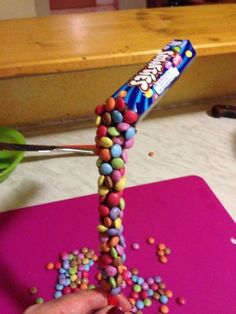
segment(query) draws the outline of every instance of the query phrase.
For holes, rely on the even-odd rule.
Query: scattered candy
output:
[[[171,254],[171,249],[167,247],[166,246],[166,245],[162,243],[157,246],[157,254],[159,257],[159,261],[164,264],[168,262],[168,260],[167,255]]]
[[[47,262],[46,269],[49,270],[53,270],[54,268],[54,263],[50,262],[48,264]]]
[[[165,305],[162,305],[160,308],[160,312],[164,314],[170,313],[169,312],[169,307]]]
[[[132,248],[135,250],[137,250],[141,247],[140,246],[139,244],[135,242],[135,243],[132,244]]]
[[[38,291],[38,289],[34,286],[30,288],[29,291],[30,294],[36,294]]]
[[[148,153],[148,156],[153,157],[155,156],[155,152],[152,151]]]
[[[155,238],[153,237],[148,237],[147,239],[147,243],[150,244],[154,244],[155,242]]]
[[[177,303],[180,305],[182,305],[186,304],[186,298],[182,297],[178,297],[177,299]]]
[[[40,304],[44,303],[44,299],[42,297],[38,297],[35,301],[36,304]]]

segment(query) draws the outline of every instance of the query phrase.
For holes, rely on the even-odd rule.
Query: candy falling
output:
[[[101,274],[100,284],[102,288],[113,295],[119,294],[125,285],[126,268],[123,266],[126,259],[125,250],[125,241],[123,235],[123,230],[122,219],[124,211],[124,201],[122,194],[126,184],[125,169],[125,165],[128,160],[126,150],[134,145],[134,137],[136,133],[135,124],[137,121],[138,116],[136,112],[129,110],[122,96],[119,96],[115,99],[111,96],[104,105],[97,106],[95,110],[97,117],[96,122],[97,128],[96,139],[95,137],[98,158],[97,163],[100,175],[98,182],[99,205],[98,210],[100,216],[97,228],[99,235],[100,243],[98,263]],[[136,245],[133,249],[139,249]]]

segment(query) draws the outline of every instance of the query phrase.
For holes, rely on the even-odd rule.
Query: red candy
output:
[[[71,293],[71,288],[69,287],[64,287],[63,290],[63,294],[65,294],[66,295]]]
[[[148,296],[147,292],[143,290],[140,292],[140,295],[143,300],[147,298]]]
[[[107,216],[109,213],[109,208],[108,207],[104,205],[100,205],[98,209],[100,215],[103,217]]]
[[[95,109],[95,114],[98,115],[102,115],[100,114],[104,113],[105,109],[105,105],[98,105]]]
[[[120,193],[111,192],[108,196],[107,199],[108,204],[113,207],[118,205],[120,201],[120,197],[122,197],[118,194]]]
[[[107,127],[103,125],[100,125],[97,129],[97,136],[99,137],[103,137],[107,135]]]
[[[112,263],[112,257],[108,254],[104,254],[100,256],[98,260],[98,263],[99,267],[104,268],[108,266],[108,265]]]
[[[116,109],[122,112],[125,108],[126,106],[126,105],[124,101],[123,97],[119,96],[118,96],[116,100],[115,106],[115,110]]]
[[[139,293],[134,291],[131,293],[131,297],[135,300],[138,300],[139,298]]]
[[[58,262],[54,264],[54,268],[55,270],[59,270],[60,269],[62,265],[61,262]]]
[[[138,117],[138,114],[135,112],[131,110],[127,110],[124,115],[124,120],[126,123],[133,124],[137,121]]]

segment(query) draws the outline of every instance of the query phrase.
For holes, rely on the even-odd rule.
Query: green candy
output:
[[[98,158],[96,162],[97,167],[99,168],[100,167],[102,163],[102,159],[100,158]]]
[[[115,128],[117,127],[109,127],[107,131],[109,135],[114,136],[119,136],[120,134],[120,132]]]
[[[97,287],[95,285],[91,284],[89,284],[88,287],[89,290],[95,289]]]
[[[109,277],[109,283],[111,284],[112,288],[116,288],[116,279],[115,281],[114,277]]]
[[[69,254],[68,257],[69,261],[73,260],[74,256],[73,254]]]
[[[35,301],[36,304],[40,304],[44,303],[44,299],[42,297],[38,297]]]
[[[125,206],[125,202],[124,198],[121,197],[120,201],[119,206],[121,210],[124,210]]]
[[[114,259],[118,257],[118,254],[115,248],[113,246],[110,250],[110,254]]]
[[[76,268],[71,267],[73,268],[69,268],[69,274],[71,275],[76,274]]]
[[[151,299],[147,298],[145,300],[144,298],[144,302],[143,300],[145,306],[148,307],[152,305],[152,303]]]
[[[111,164],[112,168],[118,170],[124,167],[124,162],[121,158],[117,157],[119,158],[113,158],[111,162]]]
[[[140,285],[136,284],[133,286],[133,290],[136,292],[141,292],[142,288]]]

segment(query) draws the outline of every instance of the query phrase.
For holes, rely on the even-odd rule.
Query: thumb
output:
[[[76,293],[70,294],[44,304],[36,305],[32,306],[25,311],[24,314],[87,314],[91,312],[91,311],[95,311],[107,306],[108,302],[106,293],[99,289],[83,291]]]

